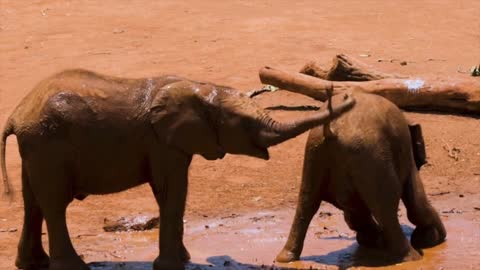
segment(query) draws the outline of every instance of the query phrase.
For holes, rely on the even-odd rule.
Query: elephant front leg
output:
[[[421,255],[412,247],[403,232],[399,222],[397,212],[400,199],[400,186],[395,184],[400,182],[395,172],[392,167],[375,168],[370,169],[375,172],[377,178],[372,182],[357,190],[371,213],[377,222],[382,231],[382,235],[384,244],[384,248],[387,253],[384,258],[396,263],[421,259]],[[376,183],[390,183],[383,185],[373,185]]]
[[[412,224],[417,225],[411,237],[411,243],[414,248],[428,248],[439,244],[446,240],[446,230],[438,214],[429,202],[426,196],[418,171],[413,167],[410,179],[406,183],[402,196],[402,200],[407,210],[407,214],[408,218]]]
[[[184,264],[190,260],[190,255],[185,247],[183,243],[183,220],[186,202],[188,181],[188,167],[190,163],[190,159],[184,159],[176,163],[172,170],[167,176],[162,178],[160,175],[153,181],[151,185],[160,208],[160,240],[159,247],[160,253],[154,262],[154,270],[169,269],[184,269]]]

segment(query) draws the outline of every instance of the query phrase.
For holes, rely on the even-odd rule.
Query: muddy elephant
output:
[[[277,256],[276,260],[280,262],[288,262],[299,259],[302,251],[307,230],[313,216],[317,212],[322,201],[330,203],[343,211],[345,220],[351,230],[356,232],[357,243],[361,246],[385,250],[387,261],[397,262],[417,259],[421,257],[414,248],[424,248],[436,245],[444,241],[446,232],[439,216],[427,199],[418,171],[425,162],[425,149],[419,124],[409,125],[403,114],[395,105],[384,98],[375,95],[356,92],[351,95],[357,100],[354,108],[329,124],[332,132],[320,127],[311,130],[306,145],[302,179],[296,211],[287,241],[283,249]],[[416,226],[409,243],[401,228],[397,215],[400,199],[406,207],[409,221]]]
[[[239,154],[268,159],[269,155],[267,148],[296,136],[316,126],[330,121],[353,107],[355,100],[345,95],[345,100],[331,111],[324,111],[293,122],[281,123],[271,118],[250,99],[232,88],[194,81],[174,76],[163,76],[141,79],[129,79],[106,76],[85,70],[68,70],[41,81],[20,103],[8,119],[3,132],[1,143],[1,163],[6,193],[11,192],[6,174],[5,155],[5,139],[11,134],[16,134],[22,161],[22,181],[25,217],[16,262],[18,268],[31,269],[49,265],[50,270],[79,270],[88,268],[75,251],[70,240],[66,224],[66,208],[73,199],[82,199],[91,194],[105,194],[117,192],[145,183],[149,183],[161,210],[160,215],[161,237],[159,244],[160,254],[154,262],[154,269],[181,269],[190,256],[183,243],[183,217],[187,192],[188,170],[193,155],[198,154],[209,160],[222,159],[226,153]],[[42,219],[46,220],[49,239],[49,259],[41,245]]]

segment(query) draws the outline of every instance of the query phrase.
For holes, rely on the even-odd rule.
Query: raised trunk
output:
[[[263,128],[260,134],[260,144],[265,147],[269,147],[278,144],[295,137],[315,127],[328,123],[349,110],[354,106],[355,100],[350,96],[345,95],[343,102],[339,105],[333,106],[332,111],[323,111],[307,117],[303,119],[285,123],[278,122],[267,116],[260,120],[262,122]]]

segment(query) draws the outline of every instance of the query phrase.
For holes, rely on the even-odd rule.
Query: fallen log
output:
[[[430,79],[412,78],[406,79],[392,78],[388,78],[369,81],[356,82],[348,81],[329,81],[298,73],[281,71],[269,67],[265,67],[260,70],[260,79],[262,83],[272,85],[287,90],[308,96],[321,101],[326,101],[328,97],[326,91],[332,89],[334,95],[342,93],[346,91],[360,91],[374,94],[382,96],[389,100],[401,108],[407,110],[444,112],[480,115],[480,80],[470,79],[449,78],[441,79]]]
[[[408,77],[395,74],[391,74],[382,72],[369,65],[362,62],[356,59],[343,54],[337,54],[332,61],[332,65],[328,71],[324,69],[314,61],[306,63],[300,71],[300,73],[316,77],[321,79],[333,81],[367,81],[391,78],[406,78]]]

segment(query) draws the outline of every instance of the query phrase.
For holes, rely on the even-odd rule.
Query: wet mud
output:
[[[254,212],[240,215],[229,215],[213,219],[198,220],[185,223],[185,243],[192,256],[191,263],[187,264],[187,269],[236,269],[240,270],[255,269],[303,269],[369,269],[373,267],[380,269],[476,269],[480,266],[480,252],[477,247],[480,240],[480,219],[469,220],[457,215],[453,216],[443,216],[448,233],[447,241],[435,247],[422,250],[423,256],[422,260],[392,265],[385,260],[382,251],[360,248],[355,239],[355,234],[344,224],[342,212],[329,205],[324,205],[312,222],[307,236],[304,250],[300,261],[289,263],[278,263],[274,261],[277,252],[279,252],[285,242],[295,209],[276,211]],[[97,236],[97,240],[102,242],[102,250],[91,250],[83,255],[86,260],[91,261],[90,266],[95,270],[134,269],[151,269],[151,263],[157,254],[157,244],[158,230],[140,232],[107,233]],[[414,228],[406,219],[402,209],[399,213],[404,233],[409,237]],[[102,262],[98,254],[105,254],[106,249],[117,259],[111,257]]]

